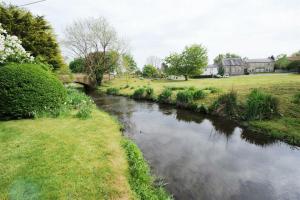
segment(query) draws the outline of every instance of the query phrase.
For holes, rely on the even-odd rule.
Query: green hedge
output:
[[[0,68],[0,118],[25,118],[34,117],[37,113],[48,112],[52,112],[60,108],[66,100],[66,91],[63,85],[54,74],[44,69],[40,66],[35,64],[10,64]]]

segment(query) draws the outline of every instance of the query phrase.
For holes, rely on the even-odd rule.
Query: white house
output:
[[[213,65],[209,65],[205,68],[203,74],[201,75],[206,76],[210,76],[217,75],[218,73],[218,66],[214,64]]]

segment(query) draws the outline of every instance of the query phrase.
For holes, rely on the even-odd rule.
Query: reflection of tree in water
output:
[[[233,122],[226,120],[222,118],[216,117],[214,117],[209,118],[209,119],[214,127],[214,128],[217,133],[225,135],[226,137],[230,137],[233,133],[236,127],[236,126]]]
[[[158,104],[158,110],[164,114],[166,115],[170,115],[174,114],[175,109],[170,105],[164,104]]]
[[[205,118],[201,115],[196,113],[194,113],[188,110],[181,109],[177,109],[176,115],[176,119],[179,121],[191,122],[202,123]]]
[[[252,144],[255,144],[261,146],[265,146],[273,144],[278,140],[269,137],[263,134],[253,132],[245,130],[243,130],[241,134],[241,138],[248,142]]]

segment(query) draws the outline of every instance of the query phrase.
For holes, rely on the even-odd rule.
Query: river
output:
[[[221,118],[205,116],[189,111],[155,103],[136,101],[125,97],[105,96],[93,93],[92,96],[98,107],[117,117],[125,125],[125,134],[135,141],[144,154],[145,159],[149,162],[153,174],[158,177],[162,177],[166,185],[166,189],[177,199],[184,200],[205,199],[244,199],[258,200],[279,199],[300,199],[300,150],[285,143],[273,140],[244,130],[231,121]]]

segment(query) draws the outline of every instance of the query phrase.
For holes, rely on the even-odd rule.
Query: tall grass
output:
[[[194,99],[194,91],[189,89],[188,90],[180,91],[177,93],[176,100],[176,104],[179,106],[187,106],[192,104]]]
[[[264,92],[258,89],[253,89],[247,98],[246,107],[246,116],[248,120],[257,120],[270,119],[276,115],[278,114],[278,106],[279,102],[278,99],[269,94],[267,94]]]
[[[300,92],[294,95],[293,103],[298,104],[300,104]]]
[[[226,115],[231,117],[236,115],[237,113],[238,106],[237,101],[237,92],[236,92],[232,90],[228,93],[222,95],[212,104],[211,109],[214,112],[220,115]]]
[[[118,95],[119,93],[119,89],[114,87],[110,87],[112,88],[107,88],[106,93],[110,95]]]
[[[172,94],[172,90],[169,88],[165,88],[158,97],[158,101],[164,103],[170,103],[171,101]]]
[[[145,91],[145,88],[139,88],[135,90],[132,96],[132,98],[137,99],[143,99]]]
[[[154,185],[154,179],[151,175],[149,166],[143,157],[142,153],[134,143],[127,139],[122,140],[122,145],[125,150],[127,157],[129,165],[129,183],[137,198],[138,199],[145,200],[149,199],[154,200],[171,200],[172,198],[165,190],[162,185]]]

